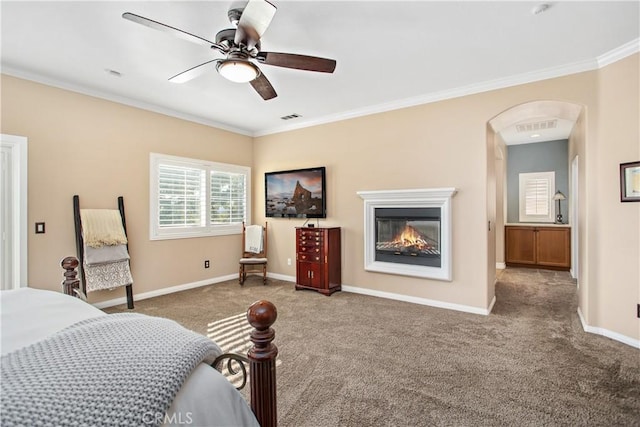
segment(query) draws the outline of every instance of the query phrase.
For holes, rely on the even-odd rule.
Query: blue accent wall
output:
[[[555,171],[555,191],[560,190],[568,199],[561,201],[561,209],[565,223],[568,222],[568,201],[569,195],[568,188],[568,139],[545,142],[507,146],[507,223],[519,223],[519,174],[522,173]],[[557,202],[555,202],[557,210]]]

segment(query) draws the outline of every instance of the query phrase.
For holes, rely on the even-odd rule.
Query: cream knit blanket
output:
[[[115,245],[127,244],[127,239],[122,225],[122,221],[119,210],[99,209],[81,209],[80,213],[81,217],[83,237],[85,245],[96,248]]]

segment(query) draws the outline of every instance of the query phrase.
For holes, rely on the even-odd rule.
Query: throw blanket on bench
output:
[[[124,313],[91,318],[80,322],[36,343],[2,356],[1,395],[2,426],[33,425],[75,425],[79,426],[108,425],[157,425],[163,421],[164,415],[185,380],[200,362],[211,363],[221,352],[220,348],[208,338],[188,330],[171,320],[130,313]]]

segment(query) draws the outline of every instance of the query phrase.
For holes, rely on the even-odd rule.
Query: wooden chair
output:
[[[242,256],[239,262],[239,284],[243,286],[247,273],[254,272],[260,273],[260,267],[263,277],[263,284],[266,285],[267,257],[267,222],[263,227],[259,226],[245,226],[243,221],[242,246]],[[253,245],[256,243],[247,240],[247,227],[260,227],[262,234],[261,238],[262,244],[257,247]],[[251,234],[248,239],[251,239]]]

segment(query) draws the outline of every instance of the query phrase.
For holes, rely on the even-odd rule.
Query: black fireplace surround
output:
[[[375,208],[375,236],[376,240],[375,261],[424,266],[441,267],[441,209],[437,207],[401,207],[399,208]]]

